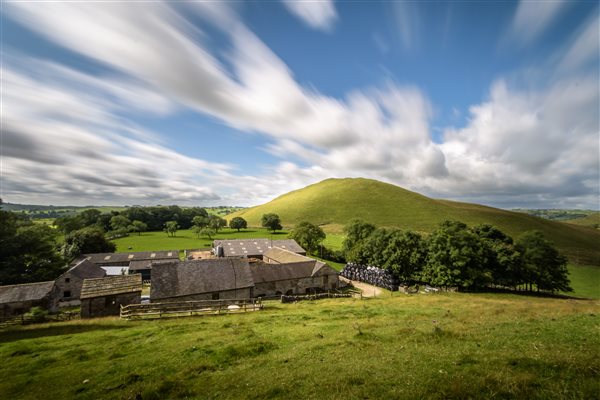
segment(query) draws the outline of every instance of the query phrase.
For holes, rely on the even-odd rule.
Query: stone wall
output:
[[[139,292],[127,293],[114,295],[81,300],[81,318],[87,318],[116,315],[116,316],[120,315],[120,305],[124,306],[130,304],[141,304],[141,291]]]
[[[249,299],[253,297],[253,292],[252,288],[242,288],[242,289],[222,291],[216,292],[211,292],[196,294],[181,296],[156,299],[151,297],[151,302],[155,303],[186,301],[210,300],[233,299]]]
[[[268,282],[255,284],[254,293],[256,297],[274,296],[283,295],[291,295],[313,293],[323,292],[329,290],[337,289],[339,286],[339,281],[336,275],[324,275],[320,276],[302,278]]]

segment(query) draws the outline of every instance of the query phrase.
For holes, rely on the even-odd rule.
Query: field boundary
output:
[[[261,310],[264,307],[260,299],[243,299],[241,300],[234,299],[230,300],[213,300],[191,301],[139,304],[132,304],[120,307],[120,317],[123,319],[152,319],[168,317],[178,317],[200,315],[216,315],[225,314],[242,313]]]

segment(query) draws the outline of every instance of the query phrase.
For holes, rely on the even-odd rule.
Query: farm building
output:
[[[262,259],[265,252],[271,248],[276,247],[291,251],[302,255],[306,255],[306,251],[293,239],[280,240],[262,239],[240,239],[236,240],[214,240],[213,247],[214,254],[220,257],[248,257]]]
[[[314,293],[337,289],[339,285],[338,272],[325,263],[281,248],[273,248],[264,253],[263,262],[250,263],[250,268],[254,284],[254,296],[260,297],[287,294],[285,295],[297,294]]]
[[[42,282],[23,284],[0,286],[0,317],[4,318],[25,313],[33,307],[40,307],[51,312],[58,311],[59,291],[54,281]]]
[[[68,270],[55,280],[56,284],[59,290],[59,298],[62,305],[80,305],[80,296],[84,278],[85,279],[92,278],[100,278],[106,276],[106,272],[101,268],[84,258],[76,260]]]
[[[252,289],[253,283],[249,268],[247,259],[237,258],[221,258],[175,262],[164,262],[154,264],[151,282],[151,291],[150,296],[151,302],[161,302],[230,299],[248,299],[253,297]]]
[[[134,274],[130,275],[111,276],[102,278],[84,279],[81,291],[81,317],[86,318],[113,315],[120,315],[120,305],[137,304],[141,304],[142,278],[141,274]]]
[[[101,267],[112,267],[110,271],[114,270],[121,271],[113,267],[128,267],[129,274],[138,273],[142,274],[142,280],[151,280],[151,273],[152,263],[156,261],[175,260],[179,259],[179,250],[170,250],[168,251],[136,252],[120,253],[98,253],[85,255],[89,261]]]

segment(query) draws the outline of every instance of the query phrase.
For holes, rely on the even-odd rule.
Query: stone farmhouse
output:
[[[98,253],[84,255],[88,260],[93,263],[108,270],[116,268],[113,267],[126,267],[129,274],[140,273],[143,280],[151,280],[151,273],[152,263],[156,261],[175,260],[179,259],[179,250],[170,250],[168,251],[134,252],[122,253]]]
[[[320,292],[339,288],[339,283],[337,271],[320,261],[280,248],[266,248],[263,260],[244,257],[226,257],[185,261],[153,263],[150,298],[152,302],[230,299],[243,299],[290,294],[299,294]]]
[[[106,271],[100,267],[91,262],[88,259],[84,258],[75,260],[70,268],[58,278],[55,281],[59,291],[59,299],[61,303],[60,306],[74,306],[80,304],[80,295],[84,279],[99,278],[106,276]]]
[[[54,281],[0,286],[0,318],[5,318],[26,313],[33,307],[40,307],[52,312],[58,311],[59,290]]]
[[[120,305],[137,304],[141,304],[142,280],[142,274],[131,274],[133,275],[110,276],[102,278],[84,279],[81,291],[81,318],[87,318],[114,315],[120,315]]]
[[[298,294],[315,293],[337,289],[340,285],[337,271],[325,263],[293,252],[285,249],[274,247],[264,253],[263,261],[251,263],[250,268],[254,285],[254,297],[260,297]]]
[[[252,290],[254,286],[248,265],[248,260],[240,258],[223,258],[219,259],[209,259],[178,262],[180,261],[155,263],[153,268],[150,297],[152,302],[164,302],[202,300],[237,299],[247,299],[253,297]]]
[[[244,257],[262,259],[265,252],[271,248],[276,247],[291,251],[299,254],[306,255],[306,251],[293,239],[280,240],[262,239],[245,239],[223,240],[215,240],[213,243],[213,252],[218,257]]]

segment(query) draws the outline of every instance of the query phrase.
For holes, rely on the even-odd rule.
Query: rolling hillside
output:
[[[588,227],[596,229],[600,229],[600,212],[596,212],[590,214],[583,218],[571,219],[562,221],[562,222],[571,224],[576,225]]]
[[[284,226],[291,227],[301,221],[306,220],[323,226],[326,231],[340,231],[344,224],[354,218],[359,218],[380,226],[395,227],[427,233],[433,230],[444,220],[459,220],[471,225],[486,223],[493,224],[512,236],[517,237],[523,232],[529,230],[540,230],[552,241],[575,263],[600,265],[600,231],[584,227],[546,220],[524,214],[473,204],[442,200],[435,200],[390,184],[362,178],[350,178],[346,179],[329,179],[283,195],[263,205],[250,208],[228,215],[228,220],[239,215],[248,221],[249,226],[259,226],[262,215],[271,212],[279,215]]]

